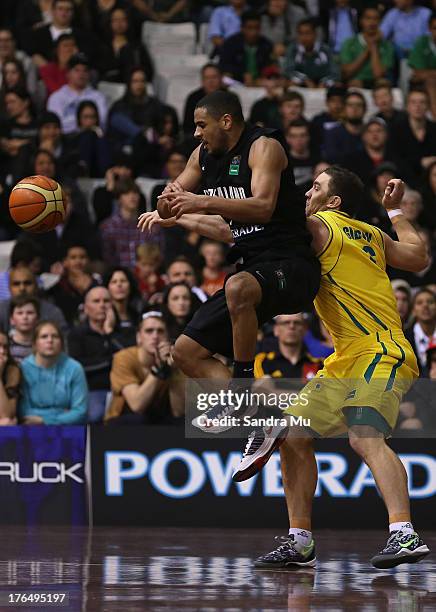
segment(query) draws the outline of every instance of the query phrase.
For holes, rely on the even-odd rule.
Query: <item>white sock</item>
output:
[[[389,524],[389,530],[391,534],[394,531],[402,531],[402,532],[411,534],[414,533],[414,529],[412,523],[408,522],[395,522]]]
[[[301,550],[305,546],[309,545],[312,539],[312,532],[305,529],[299,528],[289,528],[289,535],[293,535],[297,550]]]

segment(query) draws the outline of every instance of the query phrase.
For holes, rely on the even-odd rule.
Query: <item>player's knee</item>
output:
[[[385,443],[383,438],[376,435],[372,436],[368,433],[368,435],[349,435],[349,442],[352,448],[361,458],[365,462],[377,452],[381,445]]]
[[[239,312],[256,304],[258,297],[256,294],[257,284],[254,278],[250,275],[241,273],[233,276],[228,280],[225,286],[225,292],[228,309],[232,313]]]

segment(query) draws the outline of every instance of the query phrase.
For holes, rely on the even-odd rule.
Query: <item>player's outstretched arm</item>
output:
[[[162,219],[157,211],[142,213],[139,217],[137,226],[143,233],[152,232],[154,227],[160,226],[165,228],[177,226],[180,226],[189,231],[193,231],[208,238],[222,242],[229,243],[233,242],[233,238],[229,226],[220,215],[186,214],[179,218],[173,217],[166,219]]]
[[[386,258],[386,262],[389,266],[413,272],[419,272],[427,267],[429,263],[429,256],[427,252],[426,246],[413,226],[405,217],[399,208],[404,194],[404,183],[399,179],[391,179],[387,185],[382,202],[390,217],[394,230],[397,234],[399,242],[392,240],[387,234],[383,233]]]

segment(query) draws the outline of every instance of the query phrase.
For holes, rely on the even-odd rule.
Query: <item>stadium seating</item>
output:
[[[196,34],[195,25],[191,22],[176,24],[162,24],[149,21],[145,21],[142,27],[142,40],[147,46],[152,56],[156,59],[163,50],[166,54],[183,55],[187,55],[194,54],[196,49]]]

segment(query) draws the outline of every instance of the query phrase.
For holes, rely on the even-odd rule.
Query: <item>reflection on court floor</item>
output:
[[[94,529],[44,528],[30,531],[20,528],[11,528],[2,533],[2,555],[0,563],[0,592],[4,603],[6,593],[27,590],[34,592],[66,592],[70,602],[62,610],[135,612],[141,610],[260,610],[289,610],[294,611],[353,610],[366,612],[393,610],[403,612],[428,611],[436,609],[436,564],[431,556],[421,564],[405,566],[389,571],[375,571],[368,563],[368,558],[384,544],[384,532],[354,532],[326,531],[315,533],[317,548],[318,566],[316,570],[278,571],[253,570],[251,559],[275,547],[272,530],[210,530],[98,528]],[[432,550],[436,548],[436,536],[426,533],[425,538]]]

